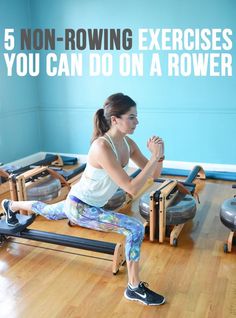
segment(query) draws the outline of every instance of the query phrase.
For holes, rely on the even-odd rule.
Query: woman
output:
[[[141,302],[147,305],[162,305],[165,301],[164,297],[148,289],[148,284],[143,282],[139,278],[139,269],[140,249],[144,234],[144,228],[142,223],[138,219],[119,213],[112,211],[105,210],[102,208],[113,195],[119,187],[131,195],[135,195],[142,187],[150,176],[157,178],[160,174],[164,157],[164,146],[161,138],[154,136],[148,140],[147,146],[152,156],[148,161],[141,152],[135,142],[130,138],[125,135],[133,133],[138,123],[136,105],[134,101],[128,96],[121,93],[117,93],[109,97],[102,108],[97,111],[94,118],[94,131],[91,146],[88,155],[86,168],[80,180],[73,186],[68,195],[65,203],[59,203],[50,205],[37,201],[15,201],[5,200],[1,203],[6,214],[6,222],[10,225],[15,226],[18,221],[14,213],[20,209],[28,210],[41,215],[49,219],[58,219],[67,218],[74,223],[84,227],[104,231],[117,232],[126,236],[126,242],[125,249],[128,273],[128,285],[123,295],[128,299]],[[141,173],[133,179],[130,179],[127,173],[128,163],[130,158],[142,169]]]

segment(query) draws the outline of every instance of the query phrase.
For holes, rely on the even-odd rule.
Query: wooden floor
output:
[[[152,288],[167,297],[167,303],[160,307],[148,307],[138,303],[128,301],[122,296],[127,282],[127,272],[124,266],[115,277],[111,271],[111,260],[109,256],[24,240],[15,239],[4,244],[0,249],[0,317],[15,318],[59,318],[78,317],[95,318],[108,317],[147,318],[151,317],[170,318],[227,318],[236,317],[236,246],[230,254],[224,254],[223,245],[229,233],[228,229],[223,226],[219,218],[219,208],[224,199],[232,197],[236,192],[231,188],[232,182],[220,181],[201,181],[200,202],[196,217],[185,226],[179,238],[178,247],[171,247],[167,241],[163,244],[151,243],[146,239],[142,245],[141,274],[141,279],[148,282]],[[39,216],[33,224],[34,228],[109,241],[122,241],[123,237],[118,235],[93,231],[80,228],[69,228],[66,221],[47,221]],[[137,213],[137,201],[132,208],[133,214]]]

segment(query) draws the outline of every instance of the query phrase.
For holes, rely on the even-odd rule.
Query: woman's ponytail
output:
[[[91,143],[96,139],[99,137],[104,135],[109,129],[110,128],[105,117],[104,116],[104,110],[105,109],[102,108],[98,109],[94,116],[94,127],[93,134],[92,138]]]

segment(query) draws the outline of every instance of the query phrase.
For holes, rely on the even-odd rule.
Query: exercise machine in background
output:
[[[159,243],[163,243],[166,238],[170,238],[170,245],[177,246],[179,236],[186,222],[194,218],[197,209],[196,205],[196,201],[194,197],[195,193],[195,185],[193,182],[198,178],[205,179],[204,171],[201,166],[195,166],[190,172],[185,181],[159,179],[154,180],[156,189],[151,192],[147,192],[140,198],[139,207],[140,214],[144,217],[147,222],[146,225],[150,241],[158,240]]]
[[[232,251],[232,245],[236,244],[236,196],[233,197],[235,198],[232,198],[225,200],[222,204],[220,208],[220,217],[221,221],[230,231],[227,241],[224,245],[224,252],[227,253]],[[231,187],[236,189],[236,184],[235,184]]]

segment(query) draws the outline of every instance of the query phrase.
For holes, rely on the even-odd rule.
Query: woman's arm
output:
[[[136,195],[143,186],[148,178],[152,176],[157,168],[158,162],[163,155],[163,148],[161,142],[158,142],[159,139],[156,136],[153,140],[149,140],[148,147],[151,153],[151,157],[150,160],[147,160],[145,165],[142,167],[142,171],[138,176],[133,179],[130,179],[126,172],[123,169],[120,164],[117,160],[115,155],[109,144],[105,141],[101,139],[96,140],[91,147],[88,160],[93,166],[96,161],[96,166],[105,169],[115,183],[125,191],[132,195]],[[141,164],[141,156],[139,161]],[[144,161],[142,158],[142,165]]]
[[[147,163],[148,161],[148,160],[142,153],[137,145],[133,140],[128,137],[126,137],[127,140],[129,144],[131,152],[130,155],[130,157],[135,164],[141,169],[143,169]],[[156,168],[153,174],[152,175],[153,178],[156,179],[160,177],[162,168],[163,168],[163,160],[159,161],[161,162],[156,162]]]

